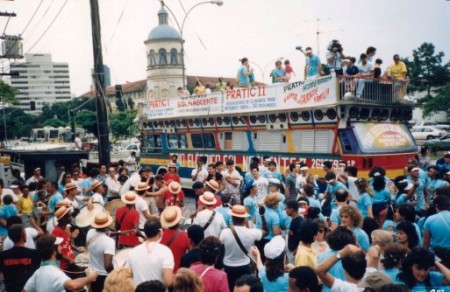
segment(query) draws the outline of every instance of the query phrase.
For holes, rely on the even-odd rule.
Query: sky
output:
[[[369,45],[377,48],[377,58],[381,58],[386,66],[392,63],[392,55],[397,53],[404,57],[412,57],[412,51],[425,42],[432,42],[438,51],[444,51],[446,63],[450,57],[450,1],[446,0],[315,0],[225,0],[222,6],[206,3],[194,8],[186,20],[183,33],[185,41],[186,75],[234,77],[240,64],[239,59],[247,56],[252,63],[257,81],[268,82],[270,70],[274,67],[275,60],[281,57],[289,59],[296,75],[295,80],[303,79],[304,56],[295,50],[296,46],[311,46],[317,53],[317,27],[319,27],[319,56],[323,61],[328,41],[339,39],[346,55],[358,57]],[[93,66],[90,8],[88,0],[18,0],[10,1],[0,0],[0,11],[16,12],[17,16],[10,19],[7,26],[8,17],[0,17],[0,28],[7,35],[23,34],[24,52],[37,54],[50,53],[54,62],[69,62],[71,90],[76,97],[90,90],[91,82],[90,70]],[[158,23],[157,11],[161,8],[160,0],[99,0],[104,63],[110,67],[112,85],[146,79],[146,51],[144,43],[149,33]],[[180,24],[185,16],[181,2],[186,10],[202,0],[166,0],[165,4],[173,11]],[[1,60],[0,73],[8,69],[9,60]],[[176,28],[173,18],[169,15],[169,24]]]

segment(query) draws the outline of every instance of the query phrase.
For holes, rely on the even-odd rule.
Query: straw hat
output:
[[[170,168],[176,168],[177,169],[178,168],[176,164],[174,163],[169,163],[167,167]]]
[[[182,209],[177,206],[169,206],[161,213],[161,217],[160,218],[162,227],[166,229],[172,227],[176,225],[180,222],[182,215]]]
[[[214,180],[209,180],[211,181],[207,181],[206,184],[208,186],[216,192],[218,191],[220,187],[218,182]]]
[[[58,220],[62,219],[65,215],[69,213],[70,210],[71,209],[65,206],[60,207],[57,211],[56,210],[54,214],[57,219]]]
[[[133,191],[126,191],[121,197],[122,202],[129,205],[134,204],[135,204],[137,198],[137,194]]]
[[[230,211],[228,213],[232,216],[242,218],[248,218],[248,214],[249,215],[246,211],[245,207],[242,205],[234,205]]]
[[[76,189],[77,187],[78,186],[74,183],[67,183],[65,186],[64,191],[73,190],[71,189]]]
[[[204,194],[200,196],[199,199],[203,204],[208,205],[214,205],[218,202],[217,201],[214,194],[210,192],[207,191],[203,193]]]
[[[276,193],[271,193],[265,197],[264,201],[264,205],[269,206],[275,205],[277,203],[281,201],[281,200],[280,196]]]
[[[149,189],[150,188],[147,183],[143,182],[144,183],[139,183],[135,189],[135,191],[144,191]]]
[[[181,191],[182,187],[181,186],[178,182],[174,181],[172,181],[168,186],[168,188],[169,192],[176,195],[177,194]]]
[[[94,190],[98,187],[102,185],[102,182],[97,180],[96,180],[92,183],[91,188],[93,190]]]
[[[96,215],[91,225],[94,228],[99,228],[97,229],[104,228],[105,228],[111,225],[113,221],[113,219],[109,214],[107,211],[102,211]]]
[[[66,200],[63,200],[59,201],[56,205],[56,209],[63,207],[65,207],[69,208],[71,204],[70,203],[70,202]]]

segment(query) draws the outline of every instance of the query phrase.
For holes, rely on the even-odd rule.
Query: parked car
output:
[[[442,130],[440,130],[432,126],[416,126],[412,128],[411,133],[415,140],[429,140],[437,138],[442,136],[446,134],[446,131]]]
[[[428,146],[430,151],[434,153],[438,151],[450,151],[450,133],[448,133],[439,138],[428,140],[423,144],[427,146]]]

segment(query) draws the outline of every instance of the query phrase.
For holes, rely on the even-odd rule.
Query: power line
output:
[[[22,35],[23,35],[29,26],[31,22],[37,13],[41,6],[44,0],[41,0],[34,12],[30,19],[23,30],[21,34]]]

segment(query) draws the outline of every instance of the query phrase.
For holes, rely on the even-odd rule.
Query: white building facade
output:
[[[68,63],[60,63],[52,62],[51,54],[25,54],[25,62],[16,62],[11,64],[11,71],[17,71],[19,76],[11,76],[11,86],[18,91],[17,98],[19,102],[18,107],[29,113],[39,114],[42,110],[44,104],[52,105],[54,103],[67,101],[71,99],[69,67]]]

